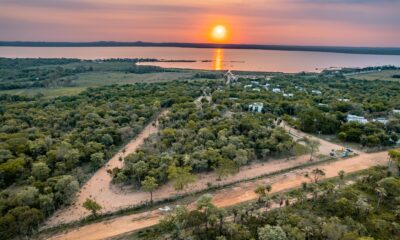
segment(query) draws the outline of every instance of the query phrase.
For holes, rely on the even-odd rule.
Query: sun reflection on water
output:
[[[223,50],[221,49],[215,49],[214,54],[213,65],[213,69],[216,70],[222,70],[223,66]]]

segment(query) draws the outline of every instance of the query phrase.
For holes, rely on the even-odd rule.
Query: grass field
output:
[[[180,80],[200,80],[198,79],[192,79],[193,73],[189,72],[166,72],[156,73],[136,74],[113,71],[95,71],[93,72],[89,72],[77,74],[74,83],[75,86],[71,87],[49,88],[37,88],[23,89],[5,90],[1,90],[0,94],[10,94],[19,95],[34,96],[38,94],[42,94],[46,97],[52,97],[72,95],[80,93],[89,87],[95,87],[114,84],[132,84],[142,82],[156,82]]]
[[[350,76],[347,78],[352,78],[362,80],[376,80],[395,81],[400,81],[400,79],[391,77],[394,75],[398,75],[400,74],[400,70],[383,70],[385,71],[370,73],[362,74]]]

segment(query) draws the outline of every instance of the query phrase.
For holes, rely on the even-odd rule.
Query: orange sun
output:
[[[222,41],[226,40],[227,36],[227,28],[223,25],[218,25],[214,26],[211,32],[211,38],[215,41]]]

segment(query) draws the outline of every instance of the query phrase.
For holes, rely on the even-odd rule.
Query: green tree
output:
[[[310,153],[310,160],[313,160],[314,152],[315,154],[316,150],[317,152],[320,145],[320,142],[317,140],[312,139],[308,138],[303,138],[304,143],[305,143],[307,148],[309,149]]]
[[[223,159],[218,163],[218,167],[216,169],[216,173],[219,179],[227,177],[227,176],[236,174],[238,172],[238,168],[235,162],[231,160],[225,159]]]
[[[98,210],[99,212],[102,208],[102,206],[96,202],[96,201],[89,198],[87,198],[83,204],[82,206],[89,211],[91,211],[91,212],[93,216],[97,216]]]
[[[276,226],[266,225],[265,226],[259,229],[258,232],[258,236],[260,240],[286,240],[288,239],[286,234],[280,226]]]
[[[150,193],[150,202],[153,203],[153,194],[154,190],[156,190],[158,186],[157,181],[154,177],[148,176],[147,176],[144,178],[146,179],[141,182],[142,188],[145,191]]]
[[[262,185],[260,185],[256,187],[255,192],[259,197],[258,200],[260,203],[261,201],[266,195],[266,187]]]
[[[168,178],[172,183],[175,189],[176,190],[180,191],[184,189],[190,184],[195,182],[196,181],[196,177],[190,173],[191,169],[190,167],[182,167],[170,166],[168,169]]]
[[[23,235],[27,235],[31,234],[34,230],[38,228],[39,224],[43,221],[44,217],[42,213],[42,212],[35,208],[31,208],[27,206],[23,206],[21,207],[17,207],[9,211],[7,215],[10,214],[15,220],[17,224],[17,233]]]
[[[100,152],[96,152],[98,153],[94,153],[90,155],[90,160],[94,169],[98,168],[98,167],[102,166],[102,165],[104,162],[104,153]]]
[[[70,204],[74,198],[76,193],[79,189],[79,184],[75,179],[73,176],[68,175],[64,175],[59,177],[58,177],[57,181],[54,187],[55,193],[55,198],[58,203]]]
[[[34,163],[32,166],[32,174],[36,179],[40,180],[44,180],[48,178],[50,172],[50,168],[46,164],[42,162],[37,162],[39,163]]]

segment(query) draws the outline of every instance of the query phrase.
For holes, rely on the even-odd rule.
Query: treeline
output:
[[[156,84],[115,85],[97,88],[90,88],[78,95],[61,97],[49,100],[43,99],[19,99],[19,101],[9,101],[10,96],[0,102],[0,205],[0,239],[9,239],[16,235],[28,235],[34,231],[43,220],[61,206],[72,203],[75,194],[93,171],[101,167],[119,146],[136,136],[156,113],[163,108],[178,103],[192,101],[200,92],[201,85],[196,83],[171,82]]]
[[[160,134],[149,139],[141,149],[135,153],[128,156],[124,159],[124,169],[115,169],[109,173],[113,175],[115,183],[132,183],[138,188],[142,186],[142,182],[147,178],[154,179],[158,186],[168,181],[172,181],[177,190],[181,190],[194,180],[194,173],[215,171],[220,178],[237,173],[241,167],[256,159],[265,161],[272,157],[296,155],[295,148],[296,144],[286,132],[274,124],[274,115],[255,115],[239,110],[235,111],[224,106],[203,100],[198,107],[192,102],[174,105],[168,115],[160,121],[162,129]]]
[[[400,180],[398,176],[392,176],[385,167],[370,169],[349,186],[344,186],[344,180],[339,180],[339,187],[333,181],[323,181],[304,183],[301,188],[288,193],[271,196],[268,192],[269,187],[261,186],[256,190],[261,198],[256,202],[237,206],[227,209],[222,209],[212,204],[212,195],[204,195],[197,200],[194,210],[190,210],[183,206],[179,206],[171,213],[166,216],[156,228],[141,231],[134,236],[140,239],[171,239],[244,240],[248,239],[269,240],[306,240],[310,239],[321,240],[362,240],[385,239],[399,239],[400,233]]]

